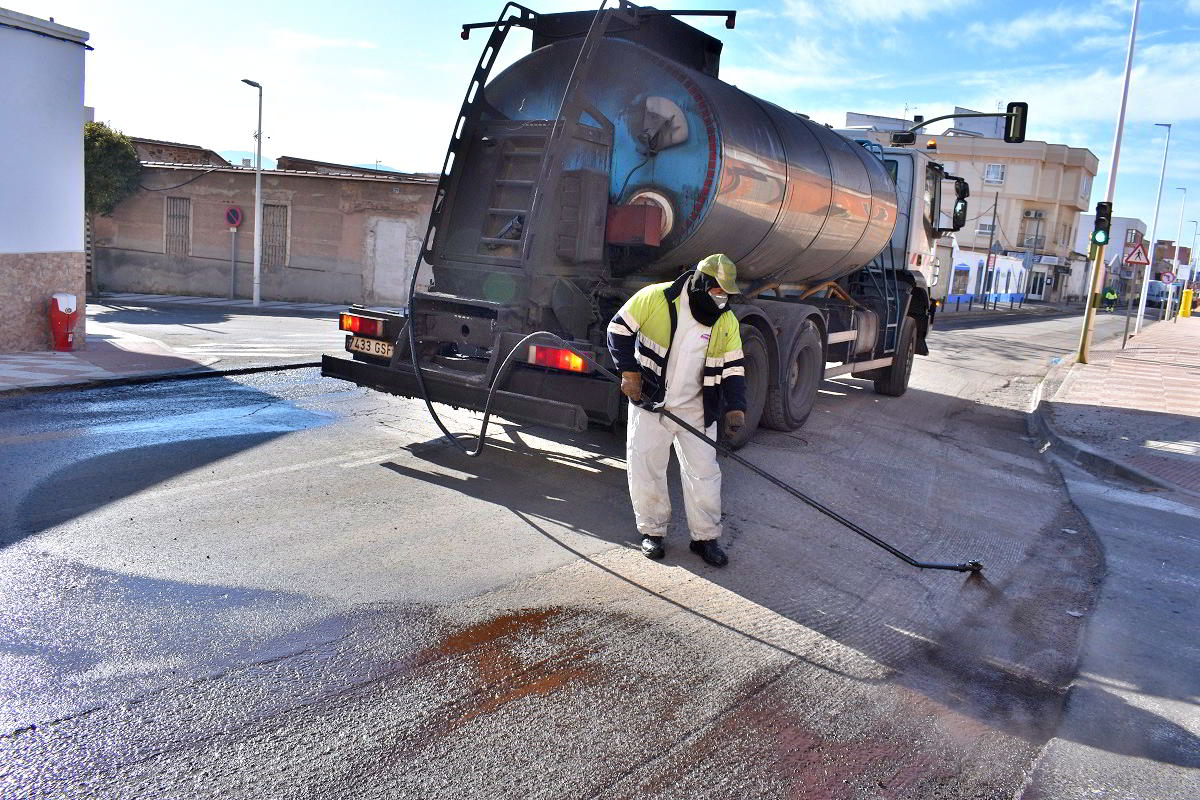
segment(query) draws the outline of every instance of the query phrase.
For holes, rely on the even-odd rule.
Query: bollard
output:
[[[961,301],[961,296],[960,296],[956,298],[956,309],[955,307],[956,312],[960,310],[959,309]]]

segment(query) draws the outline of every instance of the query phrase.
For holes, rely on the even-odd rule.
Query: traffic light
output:
[[[1097,203],[1096,210],[1094,229],[1091,235],[1091,240],[1094,244],[1103,246],[1108,244],[1110,234],[1112,211],[1112,203],[1102,201]]]

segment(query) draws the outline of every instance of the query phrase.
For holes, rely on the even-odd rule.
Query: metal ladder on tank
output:
[[[494,236],[482,235],[479,240],[483,245],[493,248],[504,246],[514,246],[523,253],[528,236],[530,212],[533,204],[536,179],[546,152],[547,137],[539,137],[542,144],[536,147],[517,147],[506,149],[488,195],[490,201],[496,197],[498,188],[505,187],[526,191],[521,209],[511,203],[506,207],[493,206],[491,201],[486,211],[488,221],[483,230],[494,229],[496,224],[493,220],[499,219],[501,227]],[[515,225],[519,227],[515,235],[510,235]]]
[[[899,302],[900,294],[898,290],[893,246],[889,242],[888,246],[857,274],[855,282],[861,289],[870,286],[885,304],[885,322],[882,355],[890,355],[896,352],[901,321]]]

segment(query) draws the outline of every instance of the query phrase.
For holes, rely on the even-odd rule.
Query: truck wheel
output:
[[[806,320],[794,340],[787,357],[780,362],[780,383],[770,387],[764,412],[765,425],[775,430],[790,431],[800,428],[811,413],[823,375],[823,349],[820,335],[812,320]]]
[[[769,364],[769,355],[765,339],[760,331],[752,325],[742,323],[740,330],[745,367],[746,395],[746,424],[736,436],[724,442],[736,450],[749,441],[760,422],[766,402],[770,371]],[[723,419],[719,425],[723,429]]]
[[[903,322],[895,359],[892,365],[886,369],[885,376],[874,380],[874,392],[884,395],[897,397],[903,395],[908,387],[915,352],[916,330],[916,321],[910,317],[906,317]]]

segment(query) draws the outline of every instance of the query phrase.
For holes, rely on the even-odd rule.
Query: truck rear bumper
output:
[[[588,427],[588,414],[581,405],[547,399],[498,389],[492,403],[492,413],[516,422],[543,425],[563,430],[581,432]],[[321,375],[348,381],[357,385],[400,396],[416,398],[421,397],[416,377],[410,365],[400,364],[396,368],[336,357],[323,355]],[[424,370],[421,375],[430,401],[480,411],[484,410],[488,393],[486,388],[444,379],[432,370]]]

